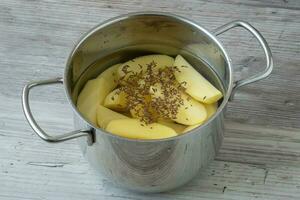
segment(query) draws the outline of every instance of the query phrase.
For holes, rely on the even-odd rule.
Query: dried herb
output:
[[[142,123],[149,124],[155,122],[160,118],[169,119],[175,119],[178,112],[178,108],[183,105],[183,100],[181,97],[181,93],[186,89],[182,86],[187,83],[178,83],[175,77],[174,73],[179,71],[177,67],[167,66],[161,68],[157,68],[157,64],[153,61],[144,66],[140,65],[139,66],[141,70],[138,72],[128,71],[129,66],[125,66],[121,69],[124,73],[124,76],[120,77],[119,84],[123,87],[120,87],[120,91],[123,91],[126,95],[127,100],[128,104],[128,109],[134,112],[135,117],[139,118]]]

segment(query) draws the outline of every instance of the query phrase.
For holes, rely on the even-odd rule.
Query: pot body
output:
[[[176,188],[186,183],[198,174],[200,170],[204,169],[214,157],[218,151],[222,142],[224,130],[223,123],[223,112],[198,132],[186,136],[181,138],[156,142],[145,142],[130,140],[124,140],[123,138],[115,137],[102,133],[100,129],[95,131],[95,144],[88,146],[85,138],[78,139],[82,152],[89,162],[97,172],[105,176],[116,184],[131,190],[141,192],[161,192]],[[81,128],[80,123],[84,126],[86,125],[80,118],[76,117],[76,128]]]
[[[190,22],[174,16],[152,13],[129,15],[112,20],[106,24],[93,30],[85,37],[72,54],[66,73],[67,81],[67,88],[72,96],[72,101],[76,106],[76,100],[79,92],[87,80],[95,77],[109,66],[144,54],[165,54],[173,56],[181,54],[190,62],[208,79],[225,94],[230,86],[230,69],[221,48],[217,44],[204,29],[195,26]],[[150,141],[130,140],[113,136],[100,129],[94,129],[95,140],[92,145],[88,146],[84,138],[78,139],[84,155],[97,172],[104,174],[110,180],[128,189],[141,192],[160,192],[172,189],[184,184],[194,177],[200,170],[205,168],[214,157],[222,143],[224,129],[223,124],[224,106],[221,101],[222,108],[215,117],[200,128],[198,128],[183,136],[165,140]],[[74,119],[75,129],[83,129],[88,125],[76,111]]]

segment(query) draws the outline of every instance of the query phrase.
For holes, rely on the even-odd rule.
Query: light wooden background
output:
[[[0,199],[10,200],[15,199],[41,200],[50,199],[100,199],[117,200],[160,199],[179,200],[202,199],[273,199],[300,199],[300,0],[257,0],[247,1],[229,0],[225,1],[171,0],[162,1],[150,0],[95,0],[91,1],[79,0],[74,1],[58,0],[0,0]],[[80,36],[92,27],[106,19],[132,11],[142,11],[149,10],[172,12],[192,19],[210,30],[234,19],[242,19],[250,22],[265,36],[273,52],[275,69],[268,79],[245,87],[238,92],[235,101],[229,104],[226,122],[226,136],[219,154],[214,162],[193,181],[184,187],[167,193],[151,195],[135,194],[112,185],[109,180],[96,176],[82,156],[75,140],[59,144],[48,144],[37,137],[27,124],[22,113],[20,96],[23,85],[30,80],[46,79],[62,75],[67,56]],[[32,97],[33,110],[42,126],[49,132],[62,132],[72,130],[72,115],[70,107],[66,102],[62,87],[57,86],[34,90]],[[236,79],[255,73],[264,66],[264,57],[255,39],[242,29],[235,29],[219,37],[233,60]]]

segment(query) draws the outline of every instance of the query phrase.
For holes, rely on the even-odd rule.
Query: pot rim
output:
[[[230,59],[228,55],[220,41],[216,37],[216,36],[204,28],[194,21],[181,16],[165,12],[149,11],[143,12],[133,12],[117,16],[104,21],[101,23],[95,26],[85,33],[76,43],[68,57],[65,68],[64,72],[63,83],[68,102],[71,104],[73,110],[80,119],[85,121],[89,126],[96,130],[98,130],[107,135],[113,137],[124,140],[135,142],[159,142],[170,141],[180,139],[196,133],[201,134],[201,129],[203,129],[221,113],[227,104],[231,95],[233,87],[233,73]],[[216,113],[208,120],[203,124],[183,134],[172,137],[161,139],[134,139],[122,137],[111,133],[101,128],[95,126],[84,118],[78,110],[76,106],[72,101],[70,91],[65,83],[67,82],[67,75],[74,55],[78,49],[86,39],[102,28],[114,23],[124,20],[131,17],[140,16],[147,16],[147,15],[151,16],[155,15],[169,17],[185,23],[199,30],[205,34],[217,45],[224,55],[226,62],[228,66],[229,78],[229,84],[225,93],[226,93],[221,104],[218,108]]]

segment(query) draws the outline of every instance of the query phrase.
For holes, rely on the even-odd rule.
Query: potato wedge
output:
[[[218,103],[213,103],[211,104],[204,104],[207,112],[207,120],[216,113],[218,107]]]
[[[158,120],[158,123],[173,129],[173,131],[174,129],[177,134],[179,134],[183,133],[183,132],[187,127],[187,126],[175,123],[174,122],[170,120],[171,121],[167,120]]]
[[[117,86],[117,80],[116,76],[118,67],[122,64],[118,64],[111,67],[106,70],[95,79],[89,80],[85,85],[81,91],[78,97],[77,102],[77,107],[78,109],[85,118],[93,124],[95,125],[97,124],[96,120],[96,116],[97,106],[100,104],[102,104],[107,94]]]
[[[127,96],[125,92],[122,91],[118,88],[109,93],[106,97],[104,101],[104,106],[111,109],[118,111],[125,111],[127,107],[127,101],[126,96]]]
[[[205,121],[207,121],[210,117],[214,115],[217,110],[218,106],[218,104],[216,103],[212,103],[214,104],[202,104],[205,106],[207,113],[207,117]],[[181,132],[184,133],[189,131],[201,125],[202,124],[204,123],[199,123],[199,124],[188,126]]]
[[[178,108],[178,112],[176,116],[176,119],[172,119],[176,122],[185,125],[189,125],[202,124],[205,120],[207,117],[207,112],[204,105],[201,103],[197,101],[188,95],[184,93],[182,93],[183,105]]]
[[[134,109],[130,109],[130,113],[132,117],[137,119],[141,118],[138,116],[143,116],[143,108],[144,108],[142,104],[138,104]]]
[[[111,88],[115,89],[114,88],[117,86],[119,77],[118,75],[118,71],[119,67],[123,64],[122,63],[116,64],[108,68],[99,75],[98,76],[97,78],[103,78],[107,80],[108,82],[112,84],[111,87]]]
[[[165,98],[163,93],[162,90],[162,85],[160,84],[156,84],[152,86],[150,86],[149,92],[151,96],[152,97],[156,98],[160,98],[164,99]]]
[[[107,84],[106,80],[101,78],[102,79],[97,79],[89,80],[85,85],[78,97],[77,104],[77,108],[86,119],[95,125],[96,125],[96,114],[97,106],[102,103],[105,97],[109,92],[109,87]]]
[[[221,92],[217,89],[207,80],[197,71],[181,56],[179,54],[175,59],[174,66],[178,67],[179,71],[176,71],[175,74],[176,78],[179,83],[187,83],[181,85],[186,88],[186,93],[187,93],[195,99],[201,102],[209,104],[212,103],[217,102],[223,96]]]
[[[192,130],[201,125],[202,124],[197,124],[189,126],[184,129],[183,133],[185,133]]]
[[[101,105],[98,105],[97,112],[97,122],[98,126],[105,129],[109,123],[110,121],[118,119],[128,119],[130,118],[117,112],[115,112]]]
[[[134,139],[160,139],[172,137],[177,136],[177,133],[172,129],[166,126],[156,123],[154,123],[147,125],[142,124],[138,119],[116,119],[118,120],[114,120],[110,121],[106,128],[106,130],[114,134],[124,137]]]
[[[202,103],[197,101],[184,92],[181,92],[181,97],[183,100],[183,105],[181,105],[178,109],[178,111],[175,119],[171,119],[174,121],[180,124],[187,125],[191,125],[200,124],[204,122],[207,116],[207,113],[205,107]],[[163,95],[163,94],[161,90],[161,86],[157,85],[151,87],[150,90],[153,90],[153,92],[150,91],[152,98],[156,98],[160,97],[161,98],[166,98],[160,96]]]
[[[124,70],[126,69],[127,71],[136,72],[138,72],[137,73],[141,71],[145,72],[147,68],[147,64],[148,66],[151,62],[155,62],[156,63],[156,67],[157,69],[162,68],[169,66],[173,66],[174,62],[174,58],[171,57],[166,55],[148,55],[144,56],[138,57],[122,64],[119,68],[118,71],[118,76],[121,77],[126,77],[123,79],[127,79],[125,78],[129,76],[127,75],[129,74],[125,75]]]

